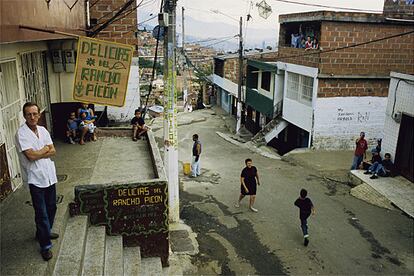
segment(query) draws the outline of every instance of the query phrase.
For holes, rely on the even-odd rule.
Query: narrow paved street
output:
[[[249,274],[271,275],[278,274],[389,274],[413,274],[413,220],[407,217],[397,210],[391,211],[374,206],[352,197],[349,193],[350,187],[344,183],[345,170],[335,171],[332,163],[326,164],[330,171],[314,170],[291,157],[280,160],[272,160],[238,147],[217,136],[216,131],[228,133],[222,115],[217,114],[212,109],[179,115],[179,162],[190,162],[191,134],[198,133],[204,148],[201,159],[202,173],[201,177],[194,179],[180,174],[181,219],[196,232],[200,252],[191,260],[198,268],[198,274],[210,274],[215,273],[244,275]],[[239,194],[239,177],[245,159],[251,157],[258,170],[262,184],[258,189],[256,208],[260,210],[257,214],[248,210],[248,200],[244,199],[240,208],[235,208],[234,204]],[[306,188],[316,207],[316,215],[309,218],[310,236],[310,245],[304,248],[297,210],[293,204],[301,188]],[[154,122],[153,129],[160,145],[162,144],[162,132],[158,119]],[[315,153],[314,162],[325,162]],[[339,179],[336,182],[321,177],[328,174],[333,176],[328,179]]]

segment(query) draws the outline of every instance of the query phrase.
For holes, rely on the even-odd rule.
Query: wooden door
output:
[[[396,154],[395,159],[395,165],[396,167],[404,177],[408,179],[412,182],[414,182],[414,166],[413,157],[414,153],[413,148],[413,141],[414,143],[413,137],[414,117],[403,114],[400,126],[398,141]]]

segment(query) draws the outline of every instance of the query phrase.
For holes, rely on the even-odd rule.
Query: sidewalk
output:
[[[11,194],[0,207],[1,223],[0,227],[1,239],[1,266],[0,275],[43,275],[48,274],[56,261],[57,255],[64,232],[68,215],[68,203],[73,200],[73,193],[75,185],[95,184],[113,182],[132,181],[137,178],[154,178],[154,172],[146,141],[133,142],[128,138],[101,138],[96,142],[88,142],[85,146],[66,144],[59,141],[54,141],[57,153],[54,159],[56,166],[59,181],[57,185],[58,207],[53,231],[60,234],[60,238],[53,241],[54,247],[52,251],[55,255],[50,262],[44,262],[39,252],[38,244],[34,238],[35,233],[34,214],[28,189],[21,187]]]
[[[414,184],[408,180],[401,176],[393,177],[380,177],[377,179],[370,179],[370,175],[365,175],[363,170],[352,170],[350,173],[351,181],[356,185],[368,185],[371,189],[375,190],[378,194],[386,198],[388,201],[396,206],[412,218],[414,217]]]

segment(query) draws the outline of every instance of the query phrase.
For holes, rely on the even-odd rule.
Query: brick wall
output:
[[[319,79],[318,86],[318,97],[343,97],[356,96],[360,97],[363,96],[368,96],[385,97],[388,95],[389,79]]]
[[[316,69],[319,65],[319,61],[320,57],[319,50],[311,50],[305,51],[304,49],[288,47],[279,47],[279,54],[277,60],[279,61],[311,67],[316,67]],[[312,55],[301,56],[304,54],[307,54],[310,53],[316,53]],[[285,58],[287,57],[291,57],[291,58]],[[292,57],[293,56],[297,56],[296,57]]]
[[[230,59],[226,59],[224,63],[224,72],[223,77],[230,80],[235,83],[238,84],[239,68],[238,62],[238,58],[232,58]]]
[[[138,40],[135,36],[135,34],[137,23],[137,8],[134,11],[130,13],[122,19],[112,23],[106,28],[99,33],[96,38],[125,44],[134,45],[138,45]],[[90,19],[98,19],[98,24],[103,23],[114,15],[128,0],[101,0],[90,9]],[[137,6],[135,0],[134,3],[128,7],[126,11],[128,11]],[[100,19],[103,15],[107,15]],[[137,52],[134,53],[137,55]]]
[[[396,0],[398,1],[391,0],[388,0],[384,1],[384,6],[383,13],[385,17],[395,18],[408,19],[414,19],[414,4],[409,4],[404,0]]]
[[[321,55],[320,74],[348,75],[377,75],[388,76],[391,71],[395,71],[410,74],[414,74],[414,50],[412,46],[414,43],[414,34],[404,36],[390,39],[379,42],[357,47],[324,54]],[[319,43],[320,47],[324,50],[341,47],[364,42],[413,30],[412,26],[402,25],[357,23],[343,22],[322,22],[321,38]]]

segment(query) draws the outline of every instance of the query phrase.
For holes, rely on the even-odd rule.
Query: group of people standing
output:
[[[319,49],[319,45],[318,40],[316,36],[311,36],[309,35],[305,37],[303,34],[292,34],[291,37],[291,47],[296,48],[301,48],[306,50],[315,49]]]
[[[376,147],[371,150],[372,156],[371,160],[367,160],[366,152],[368,148],[368,143],[365,138],[365,132],[361,132],[359,138],[355,142],[356,146],[355,148],[353,162],[350,170],[365,169],[364,174],[371,174],[371,179],[376,179],[380,176],[385,177],[389,176],[393,176],[396,174],[394,165],[391,159],[391,153],[384,153],[384,159],[381,158],[381,151],[382,139],[378,139]]]

